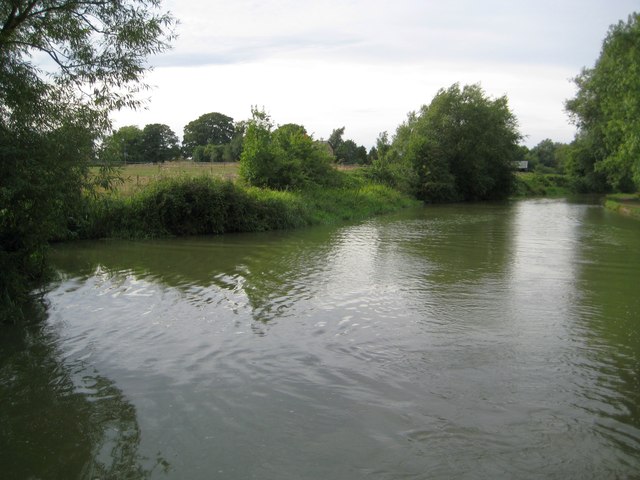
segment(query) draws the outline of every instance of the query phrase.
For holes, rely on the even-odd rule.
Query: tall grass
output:
[[[367,218],[373,215],[389,212],[417,204],[417,202],[392,189],[344,174],[342,185],[332,188],[315,188],[298,191],[280,191],[245,186],[239,183],[208,176],[191,177],[185,176],[160,179],[138,192],[131,194],[107,194],[88,199],[85,208],[74,221],[71,236],[75,238],[141,238],[278,230]]]
[[[389,187],[377,184],[366,184],[358,187],[325,189],[319,188],[304,191],[301,196],[305,203],[310,214],[312,224],[330,224],[338,222],[358,220],[394,211],[414,205],[418,205],[422,203],[414,200]]]

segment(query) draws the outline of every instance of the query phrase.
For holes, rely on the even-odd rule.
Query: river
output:
[[[609,213],[596,203],[560,199],[427,207],[356,224],[282,232],[144,241],[99,241],[55,246],[52,257],[61,277],[48,288],[46,319],[29,326],[4,328],[0,344],[0,477],[7,479],[139,478],[168,479],[426,479],[505,478],[575,479],[633,478],[640,470],[640,222]]]

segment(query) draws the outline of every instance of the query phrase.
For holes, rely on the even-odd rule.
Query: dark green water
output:
[[[144,478],[175,479],[399,479],[502,478],[579,479],[638,478],[640,463],[640,223],[607,212],[599,206],[560,200],[537,200],[510,204],[432,207],[349,226],[264,234],[138,242],[99,242],[56,247],[54,258],[63,278],[50,287],[48,319],[37,326],[3,329],[0,341],[0,479]]]

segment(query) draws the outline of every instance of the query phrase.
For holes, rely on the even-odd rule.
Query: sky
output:
[[[172,50],[148,59],[152,68],[145,81],[153,88],[145,94],[145,110],[115,112],[114,127],[166,123],[181,138],[184,126],[204,113],[220,112],[238,121],[250,118],[252,105],[267,111],[275,124],[299,123],[316,139],[327,138],[334,128],[345,127],[344,137],[371,148],[382,131],[392,135],[409,113],[430,102],[438,91],[457,82],[462,85],[479,83],[487,95],[494,98],[506,95],[512,111],[518,119],[524,145],[532,147],[547,137],[558,142],[571,142],[576,131],[564,109],[564,102],[576,95],[572,79],[597,59],[608,28],[640,8],[640,0],[209,0],[164,0],[163,5],[180,21]]]

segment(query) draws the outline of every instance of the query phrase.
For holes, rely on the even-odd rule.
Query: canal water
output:
[[[0,477],[7,479],[298,479],[426,479],[505,478],[575,479],[633,478],[640,473],[640,222],[609,213],[596,203],[561,200],[529,200],[510,203],[426,207],[351,225],[283,232],[145,241],[104,241],[56,246],[52,256],[61,278],[48,288],[46,318],[30,326],[4,328],[0,340]]]

